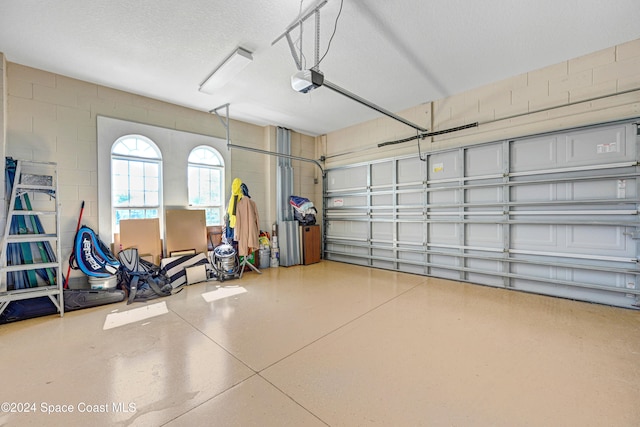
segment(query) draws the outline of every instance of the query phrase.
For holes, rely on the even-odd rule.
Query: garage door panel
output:
[[[398,263],[398,269],[401,271],[413,274],[419,274],[424,275],[425,273],[425,268],[421,265],[402,263]]]
[[[404,251],[400,250],[398,253],[398,257],[397,257],[399,261],[411,261],[416,263],[420,263],[422,265],[424,262],[424,253],[423,253],[416,251]]]
[[[339,236],[343,238],[350,238],[359,240],[368,239],[368,223],[364,221],[327,221],[327,234],[334,236]]]
[[[555,278],[555,271],[556,267],[552,266],[537,264],[522,263],[512,263],[510,268],[512,273],[514,273],[518,275],[535,277],[546,280]]]
[[[458,244],[460,240],[458,228],[457,224],[453,223],[444,223],[440,224],[429,224],[429,242],[435,244]]]
[[[423,182],[426,178],[424,162],[420,161],[417,157],[412,158],[397,160],[397,183],[402,184],[418,182]]]
[[[332,254],[331,259],[336,259],[336,257],[343,259],[346,257],[351,257],[362,258],[368,255],[368,251],[366,248],[354,246],[347,244],[328,243],[326,246],[326,250],[331,254]]]
[[[398,240],[401,242],[406,242],[422,244],[424,238],[423,227],[422,223],[397,223],[398,233]]]
[[[498,273],[503,271],[503,263],[499,261],[480,259],[468,258],[466,262],[466,267],[473,271],[469,273],[469,277],[471,277],[475,271],[475,273]],[[486,256],[486,254],[478,253],[478,255],[482,255]]]
[[[330,206],[351,207],[358,207],[367,206],[367,201],[366,196],[341,196],[339,197],[333,197],[329,199]]]
[[[389,186],[394,183],[393,168],[393,161],[386,161],[388,162],[377,163],[371,164],[371,185],[378,186]]]
[[[380,195],[375,195],[371,197],[372,205],[373,207],[378,206],[392,206],[393,204],[393,195],[391,194],[384,194]]]
[[[622,255],[627,254],[631,255],[626,248],[629,242],[624,235],[624,228],[609,226],[603,226],[599,227],[591,226],[569,226],[567,230],[566,248],[572,250],[582,253],[592,253],[597,250],[600,255]]]
[[[392,261],[394,258],[394,251],[391,249],[372,249],[372,266],[379,268],[390,269],[394,269],[396,264]],[[383,259],[377,259],[381,257]]]
[[[640,256],[639,183],[640,171],[638,149],[640,133],[635,122],[591,127],[425,153],[426,163],[416,156],[372,162],[335,176],[334,187],[353,187],[353,183],[365,183],[361,194],[342,194],[344,207],[331,209],[334,195],[327,194],[327,231],[358,243],[343,243],[342,249],[350,251],[348,256],[372,266],[494,286],[506,286],[517,290],[636,308],[640,305],[640,270],[636,261]],[[361,220],[334,224],[331,215],[358,213]],[[362,208],[371,205],[372,217]]]
[[[460,275],[456,270],[455,268],[450,269],[446,269],[434,267],[430,269],[430,273],[432,276],[447,279],[455,280],[459,280],[460,279]]]
[[[632,159],[635,155],[634,151],[627,142],[625,126],[616,126],[598,130],[594,130],[578,132],[573,132],[565,137],[566,149],[567,165],[573,166],[580,165],[595,165],[605,163],[619,162]]]
[[[494,143],[477,147],[473,147],[465,149],[465,177],[472,177],[499,174],[503,172],[504,165],[503,158],[503,147],[501,143]]]
[[[435,180],[439,180],[462,177],[462,166],[459,160],[459,154],[454,151],[450,152],[447,152],[435,154],[429,156],[428,164],[429,168],[428,173],[428,180],[432,181]]]
[[[502,248],[504,244],[503,237],[503,226],[500,224],[483,224],[478,223],[474,224],[466,224],[465,237],[467,246],[475,246],[491,248]]]
[[[351,167],[344,169],[337,169],[330,172],[327,177],[327,191],[336,191],[357,188],[365,188],[367,184],[367,178],[368,174],[366,166],[359,166],[357,167]]]
[[[493,275],[484,274],[478,273],[469,273],[467,280],[471,282],[480,284],[484,285],[504,287],[504,283],[502,279]]]
[[[525,250],[526,249],[552,249],[557,250],[557,225],[539,224],[516,224],[511,227],[511,243],[510,247],[513,249]]]
[[[620,200],[629,199],[633,199],[637,197],[637,184],[636,179],[609,179],[587,182],[580,182],[569,184],[570,188],[570,192],[573,196],[572,200],[583,200],[613,198]]]
[[[386,261],[382,260],[373,259],[371,266],[377,268],[391,270],[395,270],[396,264],[393,262]]]
[[[583,270],[575,269],[567,272],[569,280],[578,281],[587,284],[598,285],[604,287],[610,287],[626,289],[628,284],[635,287],[635,282],[628,275],[619,273],[614,273],[603,271]]]
[[[511,147],[511,153],[510,172],[519,172],[540,170],[544,170],[557,167],[558,165],[558,138],[553,136],[545,136],[524,141],[512,142]]]
[[[494,187],[470,189],[466,191],[466,198],[465,203],[494,203],[503,201],[503,191],[502,187]]]
[[[510,187],[510,198],[512,202],[523,202],[546,201],[557,200],[557,184],[533,184]]]
[[[456,204],[460,202],[460,194],[459,190],[454,188],[442,190],[434,191],[429,193],[429,208],[435,208],[439,205],[447,205]]]
[[[372,225],[372,239],[380,241],[393,241],[393,234],[394,224],[390,222],[373,222]]]
[[[409,193],[401,193],[397,195],[397,203],[400,205],[410,205],[423,206],[423,192],[411,192]]]
[[[460,251],[453,249],[436,247],[432,249],[437,253],[430,254],[428,258],[430,267],[430,274],[437,277],[461,279],[459,268],[462,264],[460,256],[459,258]]]

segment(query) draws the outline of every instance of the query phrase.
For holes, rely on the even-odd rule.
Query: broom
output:
[[[86,202],[82,201],[80,213],[78,220],[76,231],[76,236],[81,224],[81,219],[83,215],[84,207],[85,203]],[[70,258],[67,272],[64,284],[64,289],[68,289],[68,283],[70,274],[71,266],[71,258]],[[74,249],[72,246],[72,256],[73,254]]]

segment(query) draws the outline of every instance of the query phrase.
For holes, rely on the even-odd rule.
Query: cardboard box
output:
[[[160,237],[160,225],[158,217],[151,219],[129,219],[120,221],[119,244],[114,252],[119,254],[120,248],[125,249],[134,247],[138,249],[139,256],[159,266],[162,256],[162,243]],[[116,240],[114,235],[114,244]]]
[[[166,254],[174,252],[189,250],[195,250],[196,253],[206,253],[208,249],[207,244],[208,238],[207,231],[205,210],[195,210],[175,209],[166,211]]]

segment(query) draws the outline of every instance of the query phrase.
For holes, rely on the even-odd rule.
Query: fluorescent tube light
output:
[[[228,57],[225,60],[222,64],[218,66],[200,86],[199,91],[204,93],[211,94],[228,83],[253,60],[252,55],[249,51],[239,47]]]

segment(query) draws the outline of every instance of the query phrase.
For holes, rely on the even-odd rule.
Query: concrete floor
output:
[[[0,412],[0,426],[54,425],[110,426],[115,425],[168,426],[362,426],[640,426],[640,312],[324,261],[315,265],[265,269],[261,275],[250,271],[239,280],[195,284],[168,298],[129,305],[120,303],[0,326],[0,402],[14,403]]]

